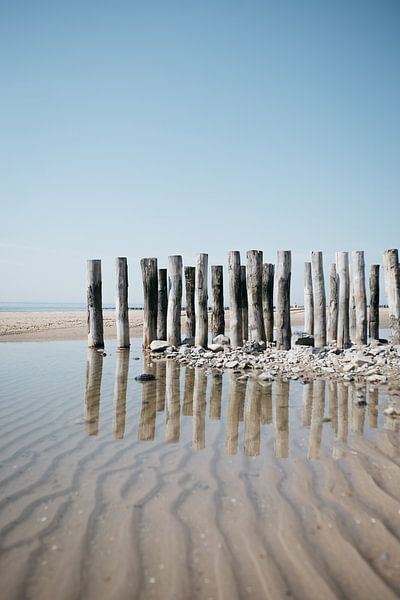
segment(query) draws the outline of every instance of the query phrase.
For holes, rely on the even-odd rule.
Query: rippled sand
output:
[[[172,360],[154,365],[143,363],[138,340],[130,352],[117,352],[109,345],[106,356],[87,350],[81,341],[0,345],[1,385],[0,416],[1,497],[0,502],[0,583],[3,598],[71,599],[80,598],[154,598],[159,599],[234,598],[399,598],[400,591],[400,433],[397,421],[382,414],[388,397],[376,389],[319,381],[301,386],[298,382],[277,382],[272,385],[240,380],[232,372],[218,378],[201,370],[181,369]],[[133,378],[144,370],[155,375],[157,380],[141,384]]]

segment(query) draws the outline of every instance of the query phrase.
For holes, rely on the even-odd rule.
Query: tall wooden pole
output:
[[[265,333],[265,338],[266,342],[271,343],[273,342],[273,332],[274,324],[273,303],[274,277],[274,264],[268,263],[263,264],[262,279],[262,296],[263,314]]]
[[[336,262],[338,286],[339,303],[338,306],[338,322],[337,345],[338,349],[344,349],[348,348],[350,344],[349,321],[349,299],[350,289],[348,252],[336,252]]]
[[[158,302],[157,325],[157,340],[166,340],[167,336],[167,310],[168,302],[167,279],[167,269],[163,268],[158,270]]]
[[[188,337],[195,337],[195,267],[191,266],[186,266],[184,270],[185,276],[186,307],[186,333]]]
[[[379,274],[380,266],[377,264],[373,264],[370,268],[369,286],[370,290],[369,320],[369,337],[372,339],[379,340],[379,297],[380,293],[379,284]]]
[[[182,256],[178,255],[168,257],[168,275],[171,286],[168,299],[167,316],[167,341],[172,346],[179,346],[181,343],[181,317],[182,295]]]
[[[383,264],[385,285],[389,308],[389,322],[392,333],[392,343],[397,345],[400,344],[400,274],[398,256],[398,249],[391,249],[384,252],[383,260]]]
[[[305,262],[304,267],[304,331],[310,335],[314,335],[314,302],[312,282],[311,262]]]
[[[290,349],[291,343],[290,303],[291,262],[291,251],[277,251],[277,270],[276,274],[277,286],[276,326],[276,343],[277,349],[282,349],[286,350]]]
[[[324,282],[323,261],[322,252],[311,252],[311,265],[314,300],[314,347],[319,348],[326,346],[326,299]]]
[[[149,347],[151,342],[157,338],[157,322],[158,300],[158,283],[157,258],[142,258],[140,262],[141,266],[144,297],[143,333],[143,347],[145,348]]]
[[[220,334],[225,334],[224,302],[223,285],[223,267],[220,265],[212,265],[211,270],[212,303],[212,320],[211,324],[212,336],[214,337]]]
[[[353,290],[355,303],[356,322],[355,341],[357,345],[365,345],[367,342],[367,307],[365,281],[365,272],[364,251],[353,251],[352,256]]]
[[[200,253],[197,258],[195,284],[195,302],[196,322],[195,345],[206,348],[208,344],[208,255],[204,253]]]
[[[229,290],[230,322],[230,334],[231,344],[234,348],[242,345],[243,341],[241,302],[241,276],[240,253],[237,251],[230,251],[228,255],[228,268]]]
[[[354,284],[354,279],[352,266],[349,266],[350,288],[349,312],[349,320],[350,338],[351,342],[355,343],[356,331],[356,312],[355,307]]]
[[[128,308],[128,273],[127,258],[123,257],[118,257],[116,260],[116,320],[117,342],[117,348],[129,348],[130,342]]]
[[[240,269],[240,283],[241,295],[240,300],[241,304],[241,308],[242,336],[242,341],[247,341],[249,336],[248,323],[248,300],[247,287],[246,266],[241,264]]]
[[[249,335],[250,339],[258,342],[265,341],[265,335],[263,315],[262,290],[262,267],[263,255],[262,251],[252,250],[247,252],[247,279],[248,301],[249,329]]]
[[[100,348],[104,348],[103,320],[102,299],[102,287],[101,264],[101,260],[95,259],[87,261],[87,311],[88,333],[88,347]]]
[[[329,283],[330,281],[329,290],[329,308],[328,331],[328,342],[337,341],[338,319],[338,287],[337,280],[336,265],[332,264],[331,266]]]

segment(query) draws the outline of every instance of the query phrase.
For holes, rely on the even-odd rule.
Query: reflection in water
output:
[[[321,443],[323,424],[325,397],[325,380],[316,380],[313,384],[312,409],[308,453],[308,459],[315,459],[319,458],[320,447]]]
[[[166,441],[169,443],[175,443],[179,442],[180,432],[180,368],[179,364],[172,360],[168,360],[166,364]]]
[[[192,444],[194,448],[199,450],[205,448],[205,424],[207,377],[203,369],[197,368],[195,370],[194,392],[193,397],[193,431]]]
[[[220,420],[221,418],[222,387],[222,375],[218,374],[214,374],[211,379],[210,403],[209,414],[210,419]]]
[[[281,381],[277,380],[275,390],[276,390],[275,409],[275,454],[277,458],[287,458],[289,450],[289,381]]]
[[[260,454],[260,417],[261,395],[261,385],[255,380],[250,380],[247,389],[247,395],[245,403],[244,420],[244,454],[248,456],[256,456]]]
[[[228,403],[226,421],[226,426],[225,449],[228,454],[236,454],[238,446],[238,435],[240,415],[244,404],[247,381],[238,381],[237,377],[234,373],[230,372],[228,374],[230,383],[229,390]]]
[[[207,382],[210,378],[210,404],[208,414],[209,421],[221,420],[225,422],[225,450],[229,455],[237,454],[239,445],[239,435],[243,435],[243,453],[247,456],[258,456],[261,451],[261,436],[265,435],[269,424],[274,423],[274,441],[275,457],[282,459],[289,457],[289,414],[292,414],[291,428],[294,439],[299,432],[304,436],[304,427],[309,428],[307,458],[311,460],[319,459],[327,451],[326,444],[332,444],[332,435],[329,429],[334,430],[333,456],[337,459],[345,456],[349,436],[360,435],[371,435],[371,431],[378,428],[379,406],[378,390],[359,383],[317,380],[303,384],[295,383],[290,391],[290,381],[259,382],[257,378],[241,378],[231,371],[221,374],[198,368],[185,367],[183,371],[179,364],[172,360],[161,360],[153,362],[148,354],[144,354],[143,368],[146,373],[154,374],[156,379],[136,384],[135,395],[141,395],[141,405],[137,407],[138,429],[138,440],[143,441],[155,440],[157,412],[165,412],[165,439],[167,443],[178,443],[181,436],[186,436],[187,422],[192,429],[192,447],[197,450],[205,449],[207,418]],[[103,354],[89,348],[87,362],[85,404],[86,431],[88,435],[97,435],[99,428],[100,395],[103,367]],[[114,389],[112,431],[115,438],[124,438],[126,426],[126,407],[130,354],[129,349],[117,351]],[[398,427],[397,421],[386,417],[384,427],[392,430]],[[301,407],[301,420],[293,418]],[[190,417],[190,421],[181,420],[181,417]],[[289,396],[291,400],[291,413],[289,413]]]
[[[129,349],[119,349],[117,352],[117,356],[115,380],[114,391],[114,404],[113,423],[112,428],[114,437],[120,439],[124,437],[125,428],[126,406],[127,386],[127,382],[129,367],[130,350]]]
[[[103,364],[103,353],[89,347],[88,351],[86,375],[85,411],[86,431],[88,435],[97,435],[99,427],[100,396]]]

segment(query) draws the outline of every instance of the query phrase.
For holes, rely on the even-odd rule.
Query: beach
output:
[[[87,335],[87,319],[86,312],[0,312],[0,342],[23,341],[41,341],[72,340],[85,339]],[[143,316],[143,311],[139,310],[129,310],[130,332],[132,337],[142,336]],[[103,318],[104,322],[104,336],[106,340],[116,339],[115,310],[105,310]],[[291,310],[291,321],[293,327],[302,328],[304,321],[304,313],[303,309],[296,308]],[[381,327],[384,328],[388,327],[388,312],[386,308],[380,309]],[[229,311],[226,311],[226,325],[229,329]],[[182,316],[182,331],[185,332],[185,318]]]

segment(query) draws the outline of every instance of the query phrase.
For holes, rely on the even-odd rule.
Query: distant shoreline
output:
[[[80,311],[42,311],[34,312],[26,311],[0,312],[0,342],[57,341],[87,339],[87,320],[86,311]],[[115,309],[106,309],[103,314],[104,322],[104,336],[106,341],[116,339],[115,314]],[[129,313],[130,331],[132,338],[142,336],[143,318],[143,310],[135,309]],[[304,321],[304,310],[300,308],[291,308],[291,326],[298,328],[303,327]],[[380,326],[383,330],[388,327],[388,312],[387,308],[380,308]],[[182,313],[182,336],[185,337],[185,320],[184,313]],[[226,329],[229,330],[229,311],[225,311]]]

